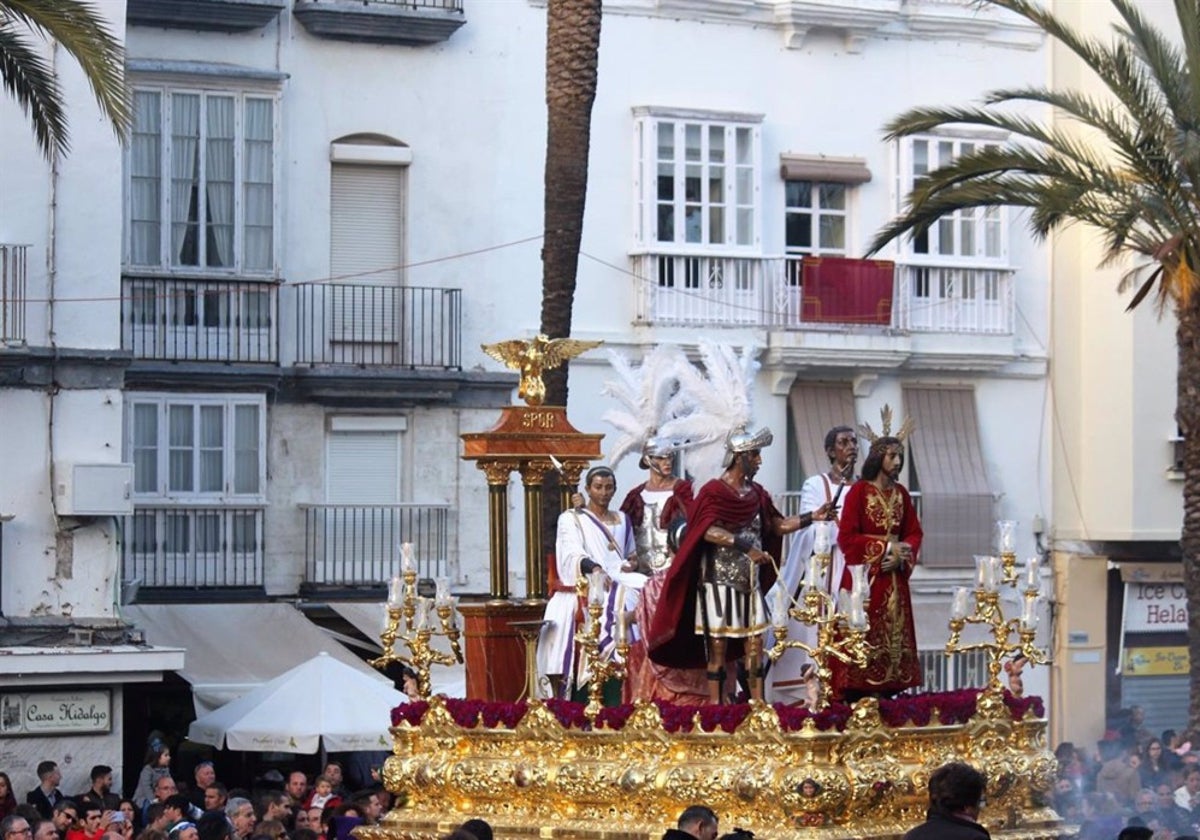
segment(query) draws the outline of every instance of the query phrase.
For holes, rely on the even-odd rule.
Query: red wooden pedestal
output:
[[[513,702],[519,699],[526,683],[525,660],[525,644],[516,630],[511,627],[511,622],[541,620],[546,602],[539,600],[517,602],[495,600],[479,603],[460,603],[458,608],[464,619],[466,687],[467,698],[492,701]]]

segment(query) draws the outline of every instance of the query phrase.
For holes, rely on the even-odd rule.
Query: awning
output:
[[[192,685],[195,709],[198,717],[223,705],[324,651],[341,661],[385,683],[390,681],[324,633],[291,605],[279,603],[255,604],[180,604],[134,605],[123,608],[124,616],[143,629],[150,644],[180,647],[186,650],[184,666],[176,672]]]
[[[865,159],[853,157],[837,157],[822,155],[805,155],[785,153],[780,155],[780,175],[783,180],[799,180],[857,184],[865,183],[871,180],[871,174]]]
[[[856,426],[855,404],[851,384],[847,382],[808,382],[797,380],[791,387],[789,397],[793,428],[802,469],[807,477],[824,471],[828,468],[829,460],[824,447],[826,432],[835,426]]]
[[[904,410],[916,424],[911,437],[912,465],[920,490],[922,527],[924,535],[919,562],[931,567],[971,567],[973,554],[992,553],[993,501],[982,453],[973,389],[969,387],[904,387]]]
[[[362,634],[378,649],[382,652],[381,641],[381,634],[387,615],[385,602],[380,601],[332,602],[327,605],[341,617]]]

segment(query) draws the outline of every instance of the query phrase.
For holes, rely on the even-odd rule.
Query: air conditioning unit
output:
[[[133,514],[133,464],[61,464],[56,466],[56,506],[59,516],[122,516]]]

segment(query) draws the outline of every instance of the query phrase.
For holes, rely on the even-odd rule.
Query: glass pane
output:
[[[975,229],[976,225],[972,210],[963,211],[963,216],[960,222],[960,241],[959,254],[966,256],[975,256]]]
[[[954,143],[949,141],[942,141],[938,143],[938,167],[945,166],[951,163],[955,157],[954,152]]]
[[[658,205],[657,220],[657,227],[658,231],[657,236],[658,241],[667,242],[671,242],[675,241],[674,225],[674,210],[673,205],[665,204]]]
[[[200,512],[195,514],[196,526],[196,553],[213,554],[220,553],[222,542],[221,516],[217,513]]]
[[[273,267],[273,242],[274,210],[273,199],[274,161],[273,124],[274,102],[267,99],[248,99],[245,104],[245,141],[243,170],[245,227],[244,236],[244,264],[247,269],[265,271]]]
[[[913,236],[913,249],[914,253],[925,254],[929,253],[929,234],[927,230]]]
[[[820,218],[819,227],[820,231],[819,236],[820,248],[824,250],[845,250],[845,218],[841,216],[824,215]]]
[[[736,193],[735,200],[738,205],[751,205],[754,203],[753,190],[753,169],[745,167],[738,167],[736,175]]]
[[[752,141],[752,131],[748,128],[738,128],[736,131],[736,163],[739,165],[753,165],[754,159]]]
[[[697,124],[685,124],[685,159],[690,162],[699,162],[702,160],[701,149],[701,126]]]
[[[172,122],[171,153],[171,249],[172,263],[176,265],[200,265],[200,247],[198,222],[202,197],[200,193],[200,96],[192,94],[174,94],[171,98]]]
[[[823,183],[819,185],[819,206],[824,209],[828,209],[845,210],[846,189],[845,185],[836,183]]]
[[[685,240],[690,243],[698,243],[703,241],[703,209],[698,206],[689,205],[685,211]]]
[[[232,523],[233,527],[232,544],[233,551],[242,554],[252,554],[256,552],[257,539],[256,516],[251,512],[237,512],[232,515]]]
[[[940,218],[937,224],[938,238],[938,253],[945,255],[955,253],[954,246],[954,222],[953,218]]]
[[[659,164],[657,184],[658,188],[657,197],[660,201],[674,201],[675,188],[674,167],[669,164]]]
[[[721,206],[712,206],[709,211],[709,218],[710,222],[708,234],[708,242],[712,244],[719,244],[723,243],[725,239],[724,220],[724,208]]]
[[[234,211],[234,101],[232,97],[209,96],[206,101],[207,137],[205,145],[205,222],[208,228],[205,241],[205,264],[209,266],[233,266]]]
[[[754,231],[753,218],[753,209],[747,208],[739,208],[737,211],[737,244],[742,245],[749,245],[753,244]]]
[[[709,126],[709,162],[716,164],[722,164],[725,160],[725,151],[724,147],[725,131],[724,127],[720,126]]]
[[[266,292],[258,292],[248,291],[243,295],[244,303],[243,324],[249,328],[259,329],[271,327],[271,319],[270,298]]]
[[[812,201],[812,182],[808,181],[790,180],[785,182],[786,206],[790,208],[795,207],[807,209],[811,207]]]
[[[218,493],[224,489],[223,472],[223,408],[219,406],[201,406],[200,411],[200,492]]]
[[[787,213],[786,218],[786,245],[789,250],[793,249],[812,250],[812,215],[805,213]]]
[[[709,175],[708,202],[716,204],[725,204],[723,169],[709,169]]]
[[[984,210],[985,226],[985,254],[989,257],[1001,257],[1001,210],[997,207],[989,207]]]
[[[194,442],[193,411],[192,406],[182,405],[170,405],[168,409],[169,429],[169,471],[168,482],[169,490],[175,492],[192,492],[194,488],[193,446]]]
[[[701,189],[702,167],[697,165],[688,165],[685,170],[685,185],[684,200],[688,202],[700,202],[702,199]]]
[[[161,93],[137,90],[134,95],[134,108],[129,160],[130,182],[130,233],[131,263],[138,265],[158,265],[161,259],[161,152],[163,140],[161,133]]]
[[[154,404],[135,404],[133,408],[133,460],[135,471],[134,490],[139,493],[153,493],[158,491],[157,459],[158,451],[158,407]]]
[[[234,492],[244,494],[254,494],[260,492],[259,479],[261,468],[259,433],[259,410],[258,406],[241,405],[234,407],[234,439],[235,443]]]
[[[214,328],[228,326],[230,320],[228,310],[228,293],[216,290],[204,291],[202,296],[203,306],[203,327]]]
[[[918,177],[927,174],[929,170],[928,149],[928,141],[922,140],[915,140],[912,145],[913,165],[913,173],[914,177]]]
[[[166,551],[170,553],[183,554],[190,554],[190,526],[188,513],[166,513],[164,522]]]
[[[657,138],[658,146],[658,159],[662,161],[673,161],[675,156],[674,123],[668,122],[663,122],[658,124]]]

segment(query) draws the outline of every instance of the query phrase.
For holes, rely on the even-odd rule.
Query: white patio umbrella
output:
[[[394,707],[407,701],[406,696],[392,687],[384,678],[375,679],[325,653],[321,653],[233,701],[198,719],[189,726],[188,738],[195,742],[237,750],[312,754],[321,750],[330,752],[390,749],[390,713]]]

